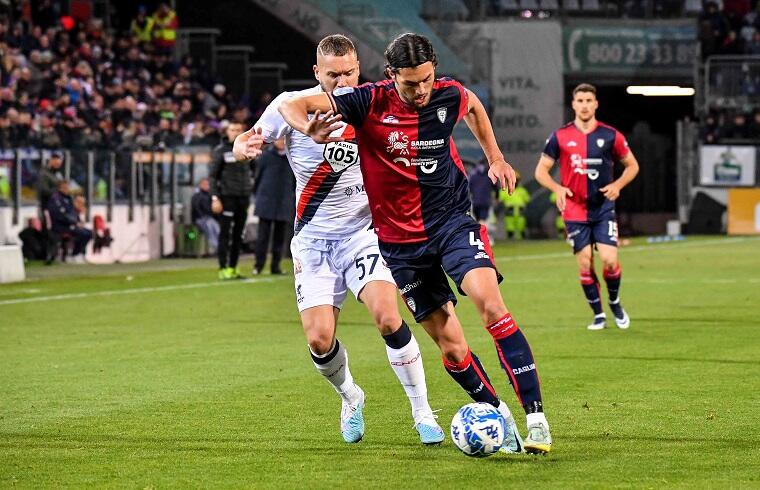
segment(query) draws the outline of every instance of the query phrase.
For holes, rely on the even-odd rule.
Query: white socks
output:
[[[544,413],[542,412],[538,412],[534,413],[530,413],[526,415],[526,420],[528,428],[533,424],[540,423],[544,425],[547,430],[549,429],[549,425]]]
[[[386,345],[386,350],[389,362],[405,391],[409,399],[412,409],[412,413],[415,420],[419,414],[431,412],[427,397],[427,391],[422,358],[419,346],[413,335],[409,342],[403,347],[396,349]]]
[[[346,351],[336,338],[334,347],[326,354],[322,355],[318,355],[309,349],[315,366],[319,372],[333,387],[345,402],[350,403],[355,403],[359,401],[361,395],[359,390],[355,384],[348,366],[348,356]]]

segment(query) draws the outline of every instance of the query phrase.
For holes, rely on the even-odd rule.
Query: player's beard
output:
[[[431,93],[427,93],[422,99],[417,99],[416,95],[409,99],[403,96],[404,102],[418,109],[420,109],[428,105],[430,98]]]

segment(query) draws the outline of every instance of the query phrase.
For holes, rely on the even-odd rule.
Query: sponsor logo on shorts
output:
[[[421,285],[422,283],[421,279],[418,279],[418,280],[412,283],[406,285],[400,289],[399,290],[400,294],[403,295],[407,294],[409,292],[413,289]]]
[[[296,288],[297,303],[299,304],[303,302],[304,298],[303,294],[302,293],[302,286],[300,283]]]
[[[512,370],[514,375],[516,375],[528,372],[536,369],[535,364],[536,363],[532,363],[532,364],[525,366],[517,368],[513,368]]]
[[[483,252],[477,252],[479,253],[475,254],[474,259],[490,259],[490,258],[487,253]]]
[[[414,299],[410,297],[406,299],[406,302],[411,312],[414,313],[416,312],[416,303]]]
[[[294,257],[293,259],[293,263],[294,275],[300,274],[303,271],[302,266],[301,261]]]

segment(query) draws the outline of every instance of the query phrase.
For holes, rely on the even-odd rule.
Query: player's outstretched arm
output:
[[[257,157],[262,153],[262,147],[264,143],[264,139],[261,128],[252,128],[236,136],[233,146],[233,154],[237,162],[238,161],[248,161]]]
[[[555,160],[543,153],[536,167],[534,174],[535,179],[544,187],[548,189],[556,195],[556,205],[559,211],[563,212],[566,206],[566,198],[574,196],[571,190],[562,186],[553,179],[550,172]]]
[[[484,107],[478,97],[468,90],[468,111],[464,119],[469,128],[478,141],[485,154],[486,158],[489,163],[489,170],[488,174],[494,184],[498,182],[501,190],[507,190],[511,196],[516,184],[516,175],[513,168],[505,159],[498,146],[490,120]]]
[[[613,201],[619,197],[621,190],[635,178],[639,171],[639,165],[635,157],[630,150],[627,155],[619,161],[624,167],[624,171],[618,179],[600,189],[606,198]]]
[[[341,141],[345,139],[338,137],[330,137],[331,133],[342,126],[338,123],[343,118],[340,114],[335,114],[328,94],[322,93],[294,98],[283,101],[279,107],[279,111],[287,123],[294,129],[312,138],[315,142],[324,144],[335,141]],[[309,120],[308,114],[314,113],[313,119]]]

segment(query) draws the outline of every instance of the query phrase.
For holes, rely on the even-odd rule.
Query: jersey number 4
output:
[[[476,237],[475,232],[471,231],[469,235],[469,242],[471,246],[476,246],[480,250],[484,250],[484,244],[481,239]]]

